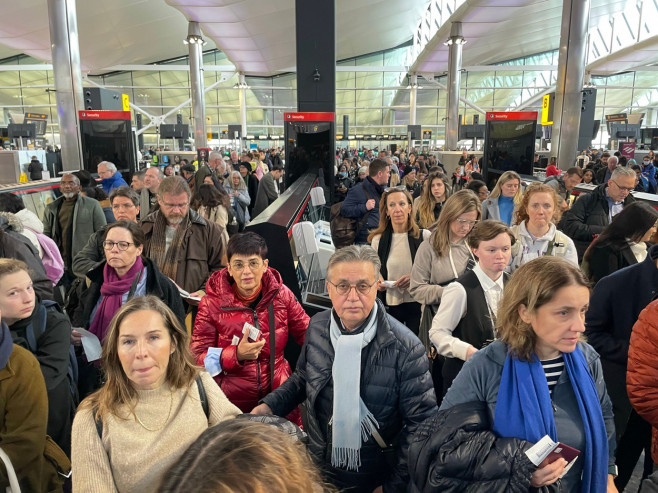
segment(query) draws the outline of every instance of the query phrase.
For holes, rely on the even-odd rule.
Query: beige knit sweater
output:
[[[202,379],[207,395],[210,415],[207,421],[201,403],[197,387],[194,383],[189,391],[182,389],[171,392],[166,384],[155,390],[138,391],[139,399],[135,414],[148,428],[157,429],[163,424],[171,404],[171,414],[165,427],[158,431],[148,431],[130,415],[129,419],[123,420],[112,415],[104,417],[102,442],[98,435],[91,410],[86,409],[78,412],[73,423],[72,440],[73,491],[82,493],[129,492],[147,493],[156,491],[162,476],[182,455],[204,430],[226,419],[231,419],[242,412],[229,401],[213,379],[205,372],[201,372]]]

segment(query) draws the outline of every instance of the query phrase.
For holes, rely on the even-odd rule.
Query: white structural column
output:
[[[241,136],[244,137],[247,135],[247,113],[246,104],[247,90],[248,86],[247,86],[244,74],[240,73],[239,76],[239,81],[238,85],[239,89],[239,104],[240,114]]]
[[[415,125],[416,123],[417,102],[417,98],[418,80],[417,74],[413,73],[410,77],[410,92],[409,115],[409,125]]]
[[[191,90],[192,108],[192,116],[194,124],[194,140],[196,148],[207,147],[207,140],[205,116],[205,99],[203,69],[203,46],[205,42],[202,37],[199,23],[191,20],[188,27],[188,36],[186,40],[189,48],[189,63]]]
[[[63,168],[66,171],[75,171],[83,168],[82,152],[80,134],[78,126],[78,111],[84,109],[76,8],[75,0],[48,0],[48,10],[54,78]]]
[[[445,130],[445,149],[449,151],[457,150],[458,137],[460,85],[461,81],[462,49],[465,41],[462,35],[461,22],[452,22],[450,37],[446,42],[449,51],[448,55],[447,92],[447,108]]]
[[[582,98],[582,90],[584,81],[587,47],[587,39],[590,9],[590,0],[563,0],[562,25],[559,50],[558,73],[554,112],[554,126],[551,139],[551,154],[557,157],[558,168],[567,169],[572,166],[577,155],[578,138],[580,125]]]

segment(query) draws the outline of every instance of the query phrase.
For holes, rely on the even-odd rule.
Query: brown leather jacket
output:
[[[186,234],[183,240],[178,261],[179,263],[174,281],[177,285],[191,293],[201,289],[205,289],[205,285],[211,273],[219,270],[224,267],[226,251],[226,245],[222,237],[222,228],[216,224],[205,220],[196,212],[190,209],[189,214],[190,223]],[[143,255],[150,258],[150,247],[154,224],[161,211],[157,211],[148,215],[140,224],[146,238]]]

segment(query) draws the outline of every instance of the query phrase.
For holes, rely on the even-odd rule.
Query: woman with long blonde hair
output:
[[[189,350],[189,335],[177,318],[164,302],[154,296],[135,297],[120,308],[112,320],[103,347],[102,360],[106,378],[105,385],[81,403],[73,424],[72,461],[75,472],[73,483],[73,491],[128,491],[155,492],[164,472],[179,459],[185,450],[208,427],[241,414],[240,410],[228,400],[209,374],[196,367]]]
[[[445,203],[434,230],[429,238],[420,245],[411,271],[410,284],[410,293],[416,301],[425,305],[422,314],[419,335],[430,355],[434,354],[429,337],[432,320],[441,301],[444,287],[454,281],[468,269],[475,266],[475,259],[466,240],[473,227],[481,218],[481,202],[471,190],[460,190],[450,197]],[[444,394],[440,386],[441,376],[433,380],[440,387],[434,386],[438,397]],[[432,368],[432,372],[441,372],[440,366],[435,364]]]
[[[482,218],[500,220],[509,226],[511,225],[514,211],[520,203],[523,193],[521,187],[521,179],[517,172],[511,171],[506,171],[500,177],[490,194],[489,198],[482,203]]]
[[[422,228],[429,229],[433,227],[438,219],[445,202],[450,197],[450,189],[447,177],[442,172],[434,171],[428,175],[424,183],[423,190],[420,196],[414,200],[414,215],[418,224]]]
[[[380,287],[380,297],[389,310],[390,314],[409,328],[413,333],[418,334],[421,314],[421,305],[409,294],[410,274],[417,251],[424,239],[429,237],[430,233],[427,229],[420,230],[412,214],[412,197],[409,191],[401,188],[388,188],[382,195],[380,202],[380,219],[378,228],[370,233],[368,240],[377,252],[381,262],[380,273],[386,283]]]

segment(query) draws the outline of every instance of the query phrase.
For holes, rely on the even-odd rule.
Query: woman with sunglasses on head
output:
[[[120,307],[135,296],[153,295],[163,300],[184,326],[185,320],[185,311],[180,294],[174,282],[160,272],[155,263],[142,255],[144,240],[144,234],[136,223],[129,221],[119,221],[107,226],[103,246],[106,260],[87,273],[88,286],[82,295],[77,309],[72,318],[73,327],[84,327],[97,336],[102,344],[108,332],[110,322]],[[99,388],[101,375],[97,366],[84,360],[79,360],[80,367],[79,382],[80,398]],[[73,334],[74,345],[81,345],[81,335],[74,329]]]
[[[586,251],[583,258],[582,269],[591,281],[595,284],[604,277],[622,268],[644,261],[647,255],[647,242],[651,242],[657,230],[658,212],[647,203],[638,201],[629,204],[623,209],[591,244]]]
[[[514,171],[506,171],[500,177],[490,194],[489,198],[482,203],[482,218],[500,220],[509,226],[511,225],[514,211],[520,202],[522,197],[521,182],[520,176]]]
[[[475,225],[469,236],[469,246],[479,261],[472,270],[467,271],[443,290],[442,301],[433,320],[429,336],[438,353],[446,358],[443,368],[443,392],[447,391],[464,364],[477,352],[495,339],[494,326],[499,302],[506,282],[509,276],[504,272],[509,262],[515,239],[510,228],[500,221],[486,220]]]
[[[481,202],[471,190],[460,190],[450,197],[446,202],[439,217],[436,227],[427,241],[423,242],[418,249],[411,272],[410,283],[410,293],[415,300],[424,305],[419,332],[419,336],[430,355],[435,355],[428,335],[432,320],[441,301],[443,291],[445,287],[475,265],[475,259],[466,240],[474,225],[481,219]],[[440,364],[433,364],[432,369],[437,397],[443,395],[441,384]]]
[[[416,221],[421,228],[428,229],[432,228],[438,219],[442,209],[446,201],[450,195],[450,190],[447,177],[442,172],[434,171],[429,174],[425,180],[422,192],[420,196],[414,200],[414,213]]]
[[[267,247],[265,239],[251,231],[231,236],[227,247],[228,266],[212,274],[206,285],[207,294],[200,303],[192,338],[191,350],[198,364],[205,367],[230,400],[244,412],[248,412],[256,406],[261,398],[281,385],[291,374],[290,366],[284,358],[283,352],[290,334],[301,347],[310,319],[289,288],[283,284],[280,273],[268,266]],[[301,423],[299,412],[295,410],[288,417],[297,424]]]
[[[430,232],[426,229],[420,230],[413,218],[412,209],[412,197],[410,193],[402,188],[389,188],[383,194],[380,200],[380,219],[378,228],[370,233],[368,240],[377,252],[381,262],[380,272],[383,279],[387,283],[380,288],[380,298],[388,308],[389,314],[407,326],[413,333],[418,334],[421,312],[421,306],[409,293],[410,275],[412,266],[418,249],[422,242],[430,236]]]

